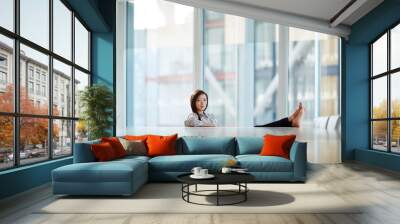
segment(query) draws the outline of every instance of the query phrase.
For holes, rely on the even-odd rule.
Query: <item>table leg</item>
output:
[[[187,187],[187,192],[188,190],[187,197],[187,201],[190,202],[189,198],[190,192],[190,184],[188,184]]]
[[[219,184],[217,184],[217,206],[219,206]]]
[[[245,184],[245,201],[247,201],[247,191],[248,193],[247,185],[247,181]]]
[[[195,192],[197,192],[198,191],[197,184],[195,186]]]
[[[184,199],[184,185],[182,182],[181,189],[182,199]]]

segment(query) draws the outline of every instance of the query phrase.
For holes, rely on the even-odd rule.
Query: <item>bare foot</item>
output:
[[[302,103],[299,103],[295,111],[292,115],[288,117],[288,120],[291,122],[296,118],[301,111],[303,107],[302,108]]]
[[[299,112],[295,115],[297,116],[293,117],[292,124],[293,127],[300,127],[300,123],[302,116],[304,112],[304,108],[300,102],[299,105]]]

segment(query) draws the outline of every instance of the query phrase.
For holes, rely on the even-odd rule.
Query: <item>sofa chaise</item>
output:
[[[132,195],[142,186],[149,181],[153,182],[176,181],[176,177],[181,174],[190,172],[193,167],[199,166],[208,169],[212,172],[217,172],[231,160],[236,160],[240,167],[245,168],[256,177],[257,182],[305,182],[307,162],[306,151],[307,147],[305,143],[294,141],[290,151],[290,159],[274,156],[259,156],[260,151],[263,145],[263,137],[211,137],[187,136],[178,138],[176,145],[176,155],[151,157],[143,156],[128,156],[121,159],[104,162],[96,162],[91,149],[91,144],[99,143],[99,141],[93,141],[75,144],[75,149],[72,164],[60,167],[52,171],[52,185],[54,194],[81,195]]]

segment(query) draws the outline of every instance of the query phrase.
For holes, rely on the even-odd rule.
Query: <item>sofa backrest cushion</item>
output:
[[[90,141],[79,143],[75,143],[74,151],[73,156],[73,162],[75,163],[79,163],[94,162],[97,160],[96,159],[92,151],[91,150],[91,145],[94,144],[99,144],[100,142],[100,140],[92,140],[94,141]]]
[[[258,154],[260,153],[264,143],[262,137],[238,137],[236,138],[237,144],[236,151],[236,155],[251,154]]]
[[[185,136],[181,137],[177,143],[177,154],[187,154],[191,155],[200,154],[218,154],[235,155],[235,149],[236,147],[235,138],[231,137],[215,137],[193,136]]]

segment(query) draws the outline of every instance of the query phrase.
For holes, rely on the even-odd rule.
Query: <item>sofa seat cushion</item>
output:
[[[115,160],[112,162],[121,161],[126,161],[128,162],[137,160],[140,161],[146,162],[151,158],[147,156],[129,155],[131,156],[126,156],[126,157]]]
[[[293,165],[292,161],[289,160],[282,157],[274,156],[270,156],[250,155],[240,155],[235,157],[238,160],[239,164],[242,168],[247,168],[249,172],[293,172]]]
[[[137,175],[141,172],[147,172],[147,162],[139,159],[120,159],[122,160],[117,160],[105,162],[100,162],[80,163],[72,164],[57,168],[52,172],[53,176],[53,181],[62,182],[131,182],[133,177]]]
[[[193,167],[200,167],[208,169],[214,172],[218,171],[226,164],[229,159],[236,159],[230,155],[214,154],[210,155],[204,154],[206,155],[183,155],[165,156],[161,156],[155,157],[149,160],[149,170],[153,172],[157,171],[170,172],[190,172]]]

